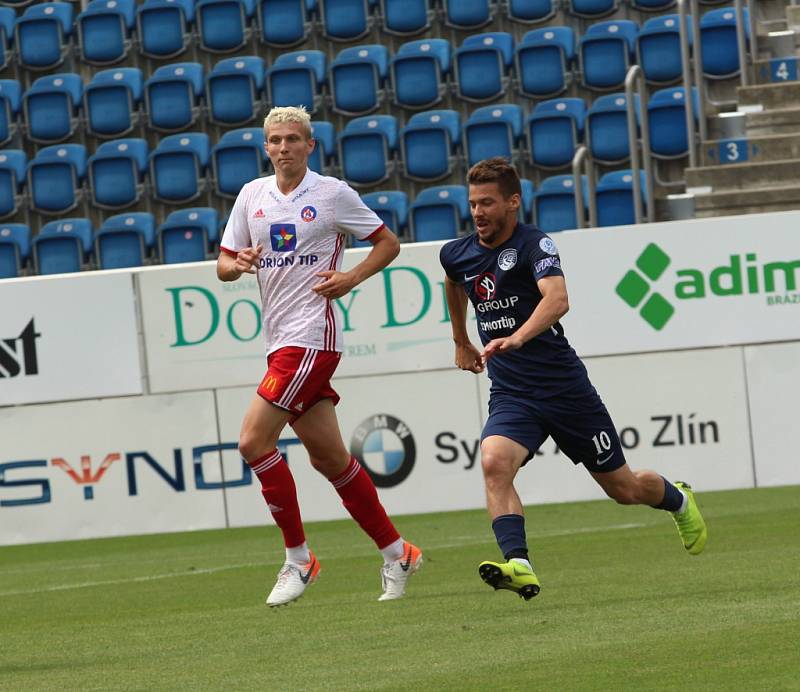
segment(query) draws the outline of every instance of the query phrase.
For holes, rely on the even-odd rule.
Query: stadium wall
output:
[[[235,450],[240,421],[263,369],[258,290],[252,278],[224,285],[216,280],[212,262],[199,264],[3,281],[0,290],[0,544],[265,524],[271,522],[250,472]],[[562,233],[555,236],[568,279],[572,308],[563,323],[614,417],[631,464],[689,480],[703,490],[800,483],[800,469],[790,437],[800,383],[800,252],[797,233],[800,212]],[[338,409],[343,436],[373,475],[389,512],[399,514],[483,507],[478,443],[488,396],[487,378],[455,370],[436,243],[407,245],[392,265],[339,302],[348,346],[335,383],[345,403]],[[598,498],[603,495],[587,474],[575,467],[548,442],[518,479],[525,504]],[[288,428],[279,443],[297,478],[303,515],[309,520],[344,517],[338,497],[310,467],[304,450]],[[354,264],[367,249],[348,250],[345,266]]]

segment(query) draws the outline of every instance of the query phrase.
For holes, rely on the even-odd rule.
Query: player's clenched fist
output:
[[[477,373],[482,372],[484,368],[480,353],[471,342],[467,344],[457,344],[455,358],[456,366],[461,369]]]
[[[244,273],[252,274],[256,273],[255,265],[258,263],[263,246],[259,245],[255,248],[246,248],[238,252],[236,257],[234,266],[236,270],[240,275]]]

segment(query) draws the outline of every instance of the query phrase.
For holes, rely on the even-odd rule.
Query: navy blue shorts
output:
[[[622,447],[613,422],[605,406],[594,388],[590,388],[551,399],[536,400],[513,393],[493,391],[490,396],[489,407],[489,416],[482,433],[481,440],[494,434],[514,440],[529,450],[525,463],[531,459],[548,436],[552,437],[560,450],[576,464],[583,464],[590,472],[608,472],[618,469],[626,463]]]

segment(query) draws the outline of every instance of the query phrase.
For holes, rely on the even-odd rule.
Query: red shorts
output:
[[[321,400],[329,397],[336,406],[340,397],[331,385],[330,380],[338,365],[342,354],[334,351],[323,351],[292,346],[286,346],[270,354],[267,359],[268,369],[257,390],[258,394],[267,401],[294,414],[293,420],[300,416]]]

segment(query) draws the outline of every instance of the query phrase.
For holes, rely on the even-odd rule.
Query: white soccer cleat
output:
[[[320,565],[314,554],[310,552],[310,559],[308,563],[300,566],[290,562],[285,562],[278,573],[277,582],[266,600],[266,604],[271,607],[285,605],[299,598],[304,592],[307,586],[315,582],[320,570]]]
[[[405,541],[403,556],[386,565],[381,567],[381,577],[383,589],[383,593],[378,600],[385,601],[398,599],[404,596],[407,583],[409,579],[423,564],[423,558],[420,549]]]

